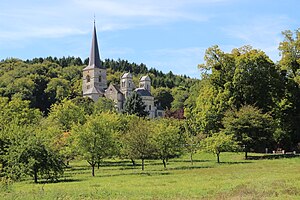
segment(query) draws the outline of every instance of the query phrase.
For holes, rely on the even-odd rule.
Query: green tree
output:
[[[169,88],[159,87],[161,88],[157,88],[152,91],[152,94],[155,98],[155,102],[156,104],[160,104],[164,109],[170,109],[171,107],[171,103],[172,103],[174,99]]]
[[[48,118],[48,119],[53,121],[61,125],[63,131],[70,131],[73,124],[77,124],[78,123],[82,124],[86,121],[85,114],[83,108],[80,107],[74,104],[71,100],[66,100],[66,99],[61,102],[62,103],[52,105],[51,108]]]
[[[125,103],[123,114],[124,113],[131,115],[137,115],[139,117],[145,117],[149,115],[149,112],[147,111],[145,111],[146,105],[144,105],[144,104],[141,97],[140,96],[137,92],[133,92],[130,97],[128,97]]]
[[[68,97],[70,94],[70,86],[69,88],[70,82],[62,78],[54,78],[52,79],[51,79],[47,86],[46,90],[45,91],[48,95],[50,97],[50,101],[54,103],[56,102],[60,102],[64,99]]]
[[[178,123],[165,119],[161,119],[159,120],[155,120],[153,123],[154,126],[153,129],[154,138],[153,139],[156,151],[155,152],[156,156],[160,159],[162,160],[165,169],[166,169],[168,160],[171,158],[177,157],[182,154],[182,145],[184,144],[183,137],[180,133],[180,131]]]
[[[128,157],[129,158],[133,160],[136,159],[141,159],[142,161],[142,170],[144,170],[144,163],[145,159],[151,158],[154,157],[155,148],[153,140],[153,130],[151,124],[153,122],[132,116],[130,119],[128,126],[128,132],[123,135],[122,141],[124,150],[123,150]]]
[[[300,126],[299,122],[300,118],[300,59],[300,31],[298,28],[294,33],[289,30],[283,32],[284,40],[280,43],[279,48],[281,55],[281,59],[279,63],[279,68],[280,68],[283,81],[284,90],[281,92],[283,95],[281,100],[277,104],[276,111],[276,115],[278,126],[282,129],[276,133],[280,133],[280,137],[277,137],[278,141],[277,142],[279,147],[283,147],[288,148],[292,150],[296,150],[296,147],[300,141]]]
[[[80,153],[89,164],[92,168],[92,176],[95,176],[95,166],[100,164],[102,159],[116,154],[115,150],[116,148],[116,133],[117,129],[116,129],[118,122],[118,118],[117,114],[107,113],[100,113],[102,114],[89,116],[86,123],[83,125],[78,125],[73,128],[74,135],[76,144],[76,148],[79,148]]]
[[[72,102],[77,106],[83,109],[84,113],[88,115],[91,115],[94,111],[94,102],[91,98],[79,96],[73,99],[71,99],[71,103]]]
[[[117,110],[116,111],[116,106],[115,102],[107,98],[99,98],[97,102],[95,102],[94,107],[93,113],[95,114],[103,112],[116,112]]]
[[[176,87],[172,89],[172,92],[171,92],[174,99],[171,104],[171,110],[176,110],[180,109],[184,107],[184,103],[186,99],[187,99],[189,95],[188,90],[184,87],[179,87],[181,86],[177,87]]]
[[[204,138],[204,134],[201,133],[197,123],[196,122],[194,117],[189,117],[191,118],[186,119],[184,123],[184,138],[185,142],[184,146],[187,152],[189,153],[190,157],[191,165],[193,165],[193,155],[198,151],[200,147],[200,143],[203,138]]]
[[[234,151],[238,149],[239,147],[235,141],[233,137],[233,135],[226,135],[225,133],[221,132],[220,133],[216,133],[209,137],[208,137],[201,142],[201,146],[203,150],[203,151],[210,152],[216,155],[217,157],[217,162],[220,163],[220,153],[223,152],[230,151]]]
[[[247,153],[251,148],[253,149],[262,151],[269,145],[272,140],[274,129],[274,122],[272,118],[269,114],[263,114],[261,110],[252,106],[243,106],[239,111],[235,110],[229,110],[226,114],[223,120],[224,127],[224,131],[229,134],[233,134],[235,139],[239,144],[243,146],[245,151],[245,159],[247,159]]]
[[[42,178],[51,179],[57,179],[59,175],[63,174],[63,169],[64,165],[60,156],[58,152],[51,148],[50,147],[45,139],[43,132],[37,125],[18,126],[17,124],[12,123],[3,130],[4,134],[9,135],[8,145],[5,146],[5,150],[7,153],[1,159],[5,161],[4,170],[4,174],[9,177],[17,180],[21,178],[22,176],[27,175],[33,176],[35,184],[37,183],[39,174]]]

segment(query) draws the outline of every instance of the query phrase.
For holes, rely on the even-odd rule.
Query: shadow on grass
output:
[[[238,164],[248,164],[253,162],[249,161],[235,161],[237,162],[231,161],[233,162],[221,162],[218,164],[225,164],[229,165]]]
[[[300,157],[300,155],[298,154],[264,154],[266,155],[252,156],[248,156],[247,160],[255,160],[270,159],[276,159],[287,158],[291,158]]]
[[[45,184],[60,183],[64,183],[75,182],[79,182],[83,181],[80,179],[64,178],[60,178],[62,179],[54,180],[42,180],[37,183],[38,184]]]
[[[163,171],[153,172],[146,172],[140,171],[142,172],[135,172],[127,173],[111,174],[100,175],[99,177],[110,177],[125,176],[139,175],[150,176],[165,175],[170,175],[171,173],[172,172],[165,171],[161,172]]]
[[[197,169],[212,168],[211,166],[180,166],[182,167],[167,168],[167,170],[188,170]]]
[[[66,171],[71,171],[69,172],[74,171],[83,171],[91,169],[88,167],[89,166],[83,167],[72,166],[67,168],[66,167]]]
[[[195,159],[197,160],[193,160],[193,164],[194,163],[200,162],[198,163],[207,162],[211,162],[211,160],[199,160]],[[191,163],[191,160],[172,160],[169,162],[184,162]]]

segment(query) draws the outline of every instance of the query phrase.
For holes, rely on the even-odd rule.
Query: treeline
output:
[[[284,40],[279,46],[280,53],[282,57],[278,63],[274,63],[263,51],[247,46],[232,50],[231,53],[225,53],[218,46],[214,46],[206,50],[205,57],[205,63],[198,66],[202,72],[202,76],[201,87],[194,105],[185,109],[186,116],[196,121],[199,132],[210,135],[221,133],[234,134],[235,138],[243,145],[246,151],[265,152],[266,148],[275,150],[277,149],[284,149],[290,151],[299,151],[300,147],[300,72],[300,33],[298,29],[294,34],[290,31],[283,32]]]
[[[17,59],[8,59],[0,61],[0,96],[10,98],[8,99],[18,98],[25,100],[29,100],[31,108],[39,108],[46,116],[52,104],[59,102],[66,98],[72,99],[82,95],[82,70],[89,60],[82,61],[79,57],[69,57],[57,58],[48,57],[46,58],[36,58],[24,61]],[[121,60],[116,61],[107,59],[102,63],[107,69],[108,83],[119,84],[120,78],[124,72],[130,71],[135,75],[134,80],[137,86],[141,76],[147,74],[152,78],[153,93],[157,102],[161,102],[162,108],[176,110],[183,107],[185,99],[187,98],[188,90],[197,80],[184,76],[175,75],[171,72],[165,74],[153,68],[149,69],[143,64],[138,65],[127,61]]]
[[[189,125],[183,121],[168,119],[151,120],[133,115],[122,114],[115,112],[114,102],[104,98],[94,103],[91,99],[80,97],[70,100],[65,100],[52,106],[48,117],[43,117],[41,112],[37,109],[29,108],[29,101],[23,101],[17,98],[10,101],[8,98],[0,97],[0,169],[2,180],[22,180],[30,175],[36,183],[40,179],[51,181],[55,181],[62,175],[64,170],[72,159],[85,159],[91,168],[91,175],[95,176],[95,168],[100,166],[103,159],[111,158],[130,159],[134,167],[137,160],[141,160],[142,165],[142,170],[144,170],[146,159],[161,159],[163,168],[167,168],[167,164],[169,159],[180,156],[185,152],[190,152],[192,161],[192,155],[197,151],[200,146],[200,139],[190,130]],[[235,150],[237,146],[231,137],[222,137],[221,144],[223,148],[218,148],[218,163],[220,152],[227,150]],[[208,151],[214,152],[216,147],[203,140],[202,147]]]

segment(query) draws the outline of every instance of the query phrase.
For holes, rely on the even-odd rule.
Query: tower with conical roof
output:
[[[89,64],[83,70],[83,86],[82,84],[83,95],[91,98],[95,101],[97,101],[99,97],[100,97],[104,96],[105,90],[107,87],[106,69],[102,65],[100,59],[99,50],[98,46],[96,29],[95,25],[95,21],[94,20],[94,25],[92,41],[91,50],[89,60]]]

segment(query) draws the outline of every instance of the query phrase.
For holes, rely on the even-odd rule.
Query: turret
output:
[[[147,75],[142,77],[141,77],[139,85],[140,88],[144,88],[144,89],[149,91],[150,93],[151,91],[151,80],[149,76]]]
[[[135,87],[133,82],[133,78],[131,73],[126,73],[122,75],[120,83],[120,89],[123,94],[124,94],[126,100],[129,96],[130,96],[132,92]]]

